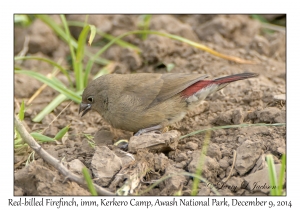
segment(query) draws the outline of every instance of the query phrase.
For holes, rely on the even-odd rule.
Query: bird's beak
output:
[[[82,111],[83,112],[81,116],[82,117],[89,111],[91,110],[91,104],[87,104],[81,103],[79,109],[79,115]]]

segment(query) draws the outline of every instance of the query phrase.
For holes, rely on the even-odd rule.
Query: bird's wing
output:
[[[207,75],[192,74],[178,73],[169,73],[165,74],[137,74],[134,82],[127,84],[127,88],[124,89],[124,93],[133,95],[139,99],[143,105],[143,107],[150,108],[166,100],[179,93],[188,87],[195,83],[208,77]],[[141,81],[137,84],[136,81]]]
[[[181,74],[162,74],[163,86],[157,97],[157,101],[158,103],[162,101],[164,101],[181,92],[187,88],[195,83],[208,77],[207,75],[191,74],[179,73]]]

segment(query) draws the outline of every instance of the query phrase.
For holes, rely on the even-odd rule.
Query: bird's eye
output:
[[[93,103],[93,96],[90,96],[86,99],[91,103]]]

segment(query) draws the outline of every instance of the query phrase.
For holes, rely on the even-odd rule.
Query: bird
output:
[[[153,73],[113,74],[109,74],[101,76],[90,82],[84,90],[82,94],[82,101],[79,107],[79,114],[82,113],[82,117],[91,110],[98,112],[106,122],[115,128],[133,132],[136,137],[144,133],[161,129],[183,119],[186,114],[200,105],[203,100],[209,95],[214,93],[220,90],[229,84],[229,83],[250,78],[257,77],[259,74],[246,72],[212,79],[207,79],[207,75],[183,73],[167,73],[163,74]]]

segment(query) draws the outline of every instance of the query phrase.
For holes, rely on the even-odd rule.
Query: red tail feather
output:
[[[184,97],[188,97],[194,94],[200,90],[212,84],[221,84],[230,83],[236,81],[254,77],[258,76],[258,74],[252,73],[240,73],[242,74],[237,74],[223,77],[212,80],[202,80],[190,86],[181,92],[181,95]],[[222,86],[221,90],[223,88]]]
[[[200,81],[190,86],[181,92],[181,95],[184,97],[188,97],[194,94],[200,90],[206,87],[214,82],[213,80],[204,80]]]

